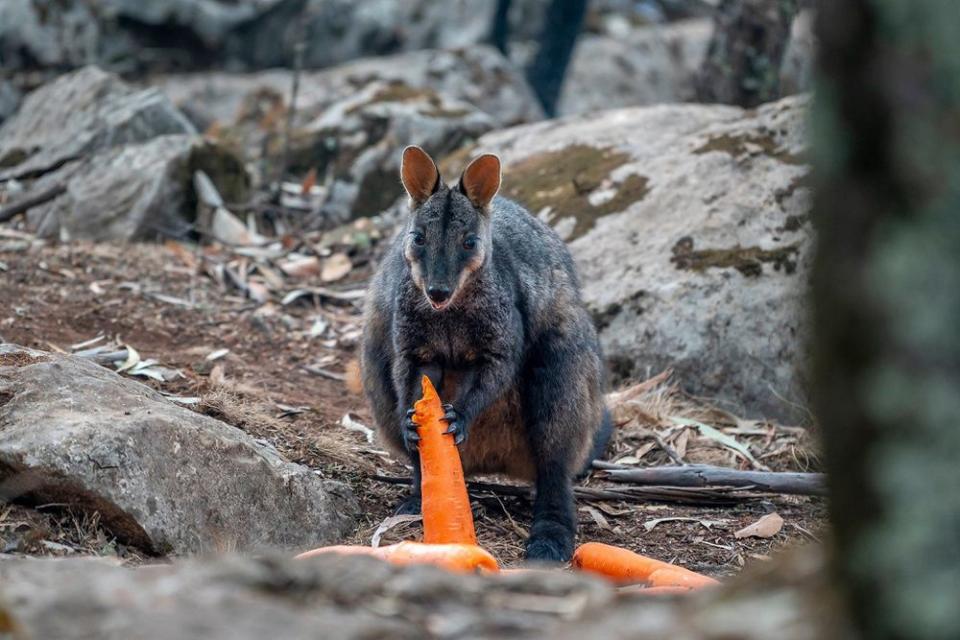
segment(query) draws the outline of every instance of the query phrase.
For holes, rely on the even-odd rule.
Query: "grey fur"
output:
[[[604,407],[602,359],[594,325],[582,302],[575,268],[565,244],[551,229],[513,201],[497,197],[485,209],[474,206],[457,185],[451,188],[439,183],[433,194],[421,204],[413,203],[405,231],[394,240],[372,282],[367,303],[362,355],[362,380],[380,435],[394,451],[405,452],[405,415],[420,394],[419,376],[427,374],[457,413],[452,429],[467,437],[460,449],[466,473],[501,472],[535,480],[538,489],[527,552],[530,559],[566,561],[572,552],[575,523],[571,485],[573,477],[603,448],[610,428]],[[440,311],[433,307],[425,292],[432,287],[448,287],[453,291],[448,305]],[[463,242],[467,235],[478,238],[475,250],[465,250]],[[409,452],[416,473],[419,469],[415,446]],[[418,499],[419,474],[414,486],[414,500]],[[415,233],[423,234],[421,247],[415,242]]]

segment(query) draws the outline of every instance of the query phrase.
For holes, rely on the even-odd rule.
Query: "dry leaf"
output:
[[[270,298],[270,291],[267,286],[260,282],[256,281],[249,281],[247,284],[247,288],[250,298],[256,302],[261,304],[267,302]]]
[[[376,549],[379,546],[382,535],[391,529],[401,524],[420,521],[422,520],[422,515],[403,514],[388,517],[384,519],[372,535],[371,546]]]
[[[186,267],[193,270],[197,269],[198,263],[196,256],[182,244],[173,240],[168,240],[164,243],[164,247],[170,252],[173,253],[178,260]]]
[[[726,524],[726,521],[710,520],[692,517],[665,517],[656,519],[649,520],[643,523],[643,527],[648,533],[651,531],[658,525],[665,522],[682,521],[696,522],[705,528],[709,530],[715,525],[719,525]]]
[[[352,264],[349,257],[344,253],[337,253],[324,260],[323,266],[320,277],[323,282],[333,282],[344,278],[352,270]]]
[[[769,538],[774,536],[782,529],[784,522],[783,518],[777,513],[773,512],[762,517],[754,523],[734,533],[736,539],[740,539],[748,537]]]
[[[309,171],[301,183],[301,195],[306,196],[310,194],[317,181],[317,171],[315,167],[312,167]]]
[[[673,444],[678,457],[682,460],[686,457],[688,444],[690,435],[690,429],[682,429],[674,439]]]
[[[589,515],[599,528],[610,532],[612,529],[609,523],[599,510],[591,506],[583,506],[578,510],[585,512]]]
[[[223,349],[218,349],[208,354],[205,359],[208,361],[214,361],[224,357],[231,351],[227,348],[221,348]]]
[[[209,375],[209,382],[212,387],[221,387],[225,382],[225,374],[223,364],[218,364],[211,368]]]
[[[210,232],[212,236],[224,244],[238,246],[260,245],[265,243],[266,239],[249,229],[246,224],[225,208],[219,207],[215,211],[212,219]]]
[[[315,256],[297,256],[277,263],[277,265],[286,275],[297,278],[304,278],[317,275],[321,272],[321,264],[319,259]]]
[[[374,443],[374,434],[373,430],[357,420],[351,417],[349,413],[346,413],[341,420],[341,426],[350,431],[362,433],[365,437],[368,443]]]

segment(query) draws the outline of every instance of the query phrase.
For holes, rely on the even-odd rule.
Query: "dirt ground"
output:
[[[181,375],[168,381],[140,378],[164,393],[197,401],[191,407],[220,418],[270,442],[291,459],[352,485],[361,503],[363,516],[350,542],[369,544],[376,529],[391,515],[406,489],[373,476],[406,477],[409,471],[366,435],[362,425],[373,426],[370,413],[352,381],[361,324],[359,302],[321,295],[304,296],[284,306],[283,291],[270,290],[266,301],[253,302],[250,293],[210,276],[209,263],[222,259],[216,252],[173,245],[48,244],[10,233],[0,239],[0,337],[6,341],[40,349],[70,352],[72,346],[96,338],[135,348],[141,358],[152,358]],[[825,525],[825,502],[820,498],[766,495],[727,504],[680,504],[643,500],[581,499],[578,504],[580,541],[597,540],[620,545],[718,577],[736,573],[747,563],[764,561],[778,547],[821,538]],[[678,414],[711,421],[749,446],[759,464],[778,470],[817,470],[816,451],[805,431],[712,413],[709,404],[684,397],[665,375],[645,386],[643,410],[618,430],[608,457],[630,465],[668,464],[667,450],[687,461],[747,467],[744,456],[664,418]],[[82,553],[117,556],[127,561],[141,561],[140,552],[118,545],[90,514],[73,514],[61,504],[35,510],[0,504],[0,552],[60,555]],[[506,566],[519,562],[532,515],[528,496],[506,495],[501,489],[472,491],[479,538]],[[360,291],[371,273],[371,260],[354,250],[352,272],[328,287],[336,293]],[[733,533],[775,510],[786,522],[774,537],[736,539]],[[419,522],[401,521],[382,535],[383,542],[419,537]],[[582,485],[594,489],[617,487],[595,472]],[[318,284],[309,278],[301,282],[282,281],[291,288]],[[658,446],[654,431],[667,446]]]

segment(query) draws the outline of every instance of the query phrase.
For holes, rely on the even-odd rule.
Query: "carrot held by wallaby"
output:
[[[572,562],[573,568],[598,574],[618,583],[625,584],[647,583],[650,587],[663,586],[676,586],[694,588],[716,584],[715,580],[680,567],[635,553],[629,550],[601,543],[589,542],[578,547],[573,556]],[[651,578],[659,573],[656,583],[651,582]]]
[[[495,558],[485,550],[473,544],[430,544],[408,541],[377,548],[351,545],[338,545],[318,548],[296,555],[297,560],[330,554],[371,556],[397,565],[422,564],[434,565],[454,572],[474,572],[478,570],[498,571],[499,567]]]
[[[438,394],[427,376],[422,376],[422,398],[415,403],[413,420],[417,425],[420,438],[418,443],[421,472],[421,500],[425,543],[439,544],[454,543],[477,544],[473,518],[459,453],[452,434],[445,433],[450,426],[443,418],[445,412]]]

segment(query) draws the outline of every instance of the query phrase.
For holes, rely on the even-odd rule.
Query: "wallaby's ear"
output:
[[[404,188],[413,201],[419,204],[427,200],[437,189],[440,183],[440,175],[435,163],[423,149],[414,145],[405,148],[402,155],[401,178]]]
[[[487,206],[499,190],[501,182],[501,168],[500,159],[494,154],[484,154],[473,160],[464,171],[460,179],[460,189],[471,201],[474,205],[482,209]]]

